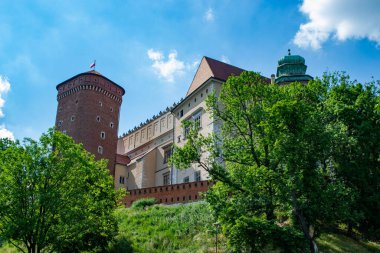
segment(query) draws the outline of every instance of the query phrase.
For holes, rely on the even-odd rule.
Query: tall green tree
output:
[[[117,224],[113,215],[113,211],[116,206],[116,193],[113,187],[113,181],[106,167],[106,161],[95,161],[94,156],[85,151],[81,145],[75,144],[71,138],[58,131],[51,130],[42,135],[39,141],[25,139],[22,144],[4,139],[0,140],[0,237],[9,242],[23,252],[78,252],[84,250],[104,251],[110,241],[117,232]]]
[[[374,82],[363,84],[351,80],[347,74],[343,73],[336,73],[333,75],[327,75],[321,80],[329,89],[328,97],[325,102],[326,114],[331,125],[341,126],[340,137],[333,143],[334,159],[334,165],[339,175],[355,193],[355,203],[351,208],[352,216],[347,220],[349,233],[355,227],[367,236],[378,239],[380,238],[380,221],[379,217],[380,209],[380,131],[379,90],[379,82]]]
[[[245,72],[238,77],[231,77],[222,86],[220,96],[212,95],[207,102],[208,110],[216,122],[221,123],[221,133],[207,137],[199,136],[195,128],[191,131],[187,142],[183,148],[176,147],[171,161],[178,168],[187,168],[191,162],[195,162],[208,171],[217,184],[207,193],[207,199],[211,204],[228,237],[231,248],[236,251],[245,250],[259,251],[266,245],[281,249],[285,252],[304,252],[308,246],[311,252],[317,252],[315,239],[323,229],[323,224],[331,222],[346,216],[350,199],[350,191],[337,176],[331,164],[331,143],[337,130],[327,124],[323,105],[328,89],[321,81],[317,80],[306,85],[297,83],[285,86],[271,85],[257,73]],[[207,160],[201,158],[204,151],[211,155]],[[336,199],[343,200],[337,203]]]

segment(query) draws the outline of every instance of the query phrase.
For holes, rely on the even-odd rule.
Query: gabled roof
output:
[[[204,56],[199,66],[192,82],[190,86],[186,95],[187,96],[189,95],[211,77],[218,79],[222,81],[227,81],[228,77],[232,75],[238,76],[245,70],[237,67],[217,60]]]

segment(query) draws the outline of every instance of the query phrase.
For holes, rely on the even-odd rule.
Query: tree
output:
[[[353,227],[357,227],[363,233],[367,236],[378,239],[380,238],[380,222],[379,218],[380,208],[380,132],[379,89],[379,82],[372,82],[367,84],[363,84],[350,80],[349,76],[344,73],[336,73],[332,75],[325,76],[322,80],[330,89],[325,103],[326,111],[326,115],[331,124],[342,126],[340,133],[341,138],[337,139],[333,144],[334,155],[334,165],[338,174],[355,193],[355,202],[351,209],[352,214],[346,222],[348,223],[348,232],[352,233]]]
[[[77,144],[68,136],[58,131],[51,129],[37,141],[26,138],[22,144],[4,139],[0,140],[0,237],[9,242],[23,252],[78,252],[82,250],[104,250],[117,232],[117,224],[113,215],[113,211],[116,206],[116,193],[113,187],[113,181],[106,167],[106,160],[95,161],[94,156],[84,150],[82,145]]]
[[[211,95],[207,102],[208,110],[216,122],[220,122],[222,132],[206,137],[200,136],[195,128],[191,131],[187,142],[183,148],[175,147],[171,162],[178,168],[186,168],[193,162],[204,168],[217,183],[207,194],[207,198],[228,237],[231,248],[235,250],[259,250],[266,246],[271,246],[281,249],[285,252],[305,252],[305,248],[308,243],[311,252],[317,252],[315,240],[326,223],[337,221],[348,215],[346,210],[350,203],[350,191],[337,176],[331,164],[331,143],[337,130],[327,124],[323,105],[328,89],[319,79],[306,85],[298,83],[282,86],[268,84],[258,73],[244,72],[238,77],[230,77],[222,86],[220,96]],[[211,155],[206,160],[201,157],[206,152]],[[343,200],[337,203],[336,199]]]

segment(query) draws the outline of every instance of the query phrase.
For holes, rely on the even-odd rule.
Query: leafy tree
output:
[[[350,211],[352,214],[347,221],[348,225],[348,232],[351,233],[353,227],[358,227],[362,232],[368,236],[379,239],[380,237],[380,221],[379,217],[380,209],[380,132],[379,89],[378,91],[379,83],[372,82],[364,85],[355,81],[351,81],[348,75],[344,73],[336,73],[333,75],[326,75],[322,80],[330,89],[326,102],[325,101],[326,113],[330,124],[342,126],[340,130],[340,138],[333,143],[334,157],[334,164],[339,176],[343,178],[348,186],[352,188],[355,193],[355,202]]]
[[[171,162],[178,168],[186,168],[193,162],[206,169],[217,183],[207,194],[207,198],[227,234],[231,248],[235,250],[260,250],[265,246],[272,246],[281,249],[285,252],[305,252],[307,241],[311,252],[317,251],[315,240],[325,224],[337,221],[348,215],[348,206],[350,202],[350,191],[337,176],[332,165],[331,144],[336,135],[337,130],[326,122],[323,104],[329,89],[319,79],[306,85],[297,83],[285,86],[270,85],[258,73],[244,72],[238,77],[231,77],[222,86],[220,96],[212,95],[207,100],[208,110],[216,122],[221,124],[221,132],[207,137],[199,135],[196,129],[192,129],[187,142],[183,148],[175,147]],[[206,151],[210,156],[206,159],[202,156]]]
[[[116,206],[116,193],[113,187],[113,181],[107,169],[105,160],[95,161],[94,156],[84,150],[82,145],[75,144],[71,138],[59,132],[51,129],[37,141],[25,139],[22,146],[18,141],[14,142],[4,139],[0,140],[0,236],[23,252],[78,252],[84,250],[104,250],[117,232],[117,224],[113,216],[113,211]]]

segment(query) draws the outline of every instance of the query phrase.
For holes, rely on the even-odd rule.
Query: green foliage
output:
[[[339,176],[343,178],[348,186],[355,192],[354,204],[350,210],[352,214],[347,221],[351,230],[354,227],[359,227],[360,231],[369,237],[380,239],[380,221],[379,217],[380,209],[380,159],[380,142],[379,83],[372,82],[368,84],[361,84],[355,81],[351,81],[348,76],[343,73],[338,73],[331,76],[325,76],[321,81],[330,88],[325,104],[326,108],[326,115],[331,125],[340,126],[338,133],[340,137],[333,141],[332,148],[334,152],[334,164]]]
[[[132,204],[132,208],[137,209],[144,209],[157,203],[157,200],[154,198],[143,198],[138,200],[137,200]]]
[[[232,76],[222,86],[220,95],[214,94],[207,99],[208,110],[216,123],[221,125],[221,132],[216,135],[202,136],[196,131],[191,131],[183,148],[175,147],[171,163],[178,168],[187,168],[193,161],[209,172],[212,179],[218,182],[207,195],[207,199],[229,238],[230,247],[237,251],[243,247],[256,248],[271,244],[285,251],[289,250],[285,243],[276,245],[273,241],[275,231],[287,231],[285,238],[292,237],[295,241],[301,233],[309,243],[308,248],[313,252],[317,250],[315,240],[326,227],[335,225],[341,222],[355,222],[361,219],[360,225],[371,224],[373,229],[378,228],[375,213],[379,211],[379,139],[379,97],[374,85],[361,85],[354,82],[349,85],[348,77],[338,74],[328,75],[305,84],[295,83],[286,86],[270,85],[258,73],[244,72],[238,77]],[[244,232],[256,234],[256,239],[243,236]],[[294,252],[303,251],[302,245],[292,248]],[[210,154],[207,160],[201,156],[204,152]],[[353,169],[360,172],[352,173]],[[360,147],[356,151],[357,143]],[[357,207],[351,212],[353,206]]]
[[[116,239],[111,248],[110,252],[181,252],[185,253],[192,252],[207,252],[215,247],[215,237],[213,225],[214,219],[207,204],[203,203],[195,203],[187,205],[165,206],[158,205],[145,209],[129,209],[121,208],[117,210],[116,215],[119,225],[119,234]]]
[[[113,214],[117,201],[112,178],[107,170],[105,161],[95,161],[94,156],[85,151],[81,145],[75,144],[71,138],[57,131],[51,130],[42,135],[39,141],[25,139],[22,146],[19,142],[12,142],[3,138],[0,142],[0,236],[24,252],[42,252],[46,251],[77,252],[84,250],[104,250],[117,232],[117,224]]]

